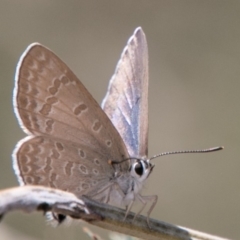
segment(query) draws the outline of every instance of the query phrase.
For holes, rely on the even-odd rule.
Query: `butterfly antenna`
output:
[[[116,164],[120,164],[128,160],[139,160],[140,162],[141,158],[129,157],[131,158],[122,159],[124,160],[120,161],[108,160],[108,164],[112,165]]]
[[[148,160],[151,160],[155,158],[167,155],[176,154],[194,153],[206,153],[218,151],[224,149],[224,147],[222,146],[218,147],[215,147],[206,149],[198,150],[189,150],[179,151],[169,152],[165,152],[155,155]]]

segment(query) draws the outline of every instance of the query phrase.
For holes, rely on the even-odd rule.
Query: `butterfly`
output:
[[[111,80],[101,108],[84,86],[64,62],[48,49],[37,43],[31,44],[22,55],[17,66],[14,93],[14,110],[21,127],[28,136],[18,142],[13,154],[13,166],[20,184],[49,186],[71,192],[80,197],[86,195],[98,201],[119,206],[128,206],[128,213],[134,201],[139,200],[144,206],[149,200],[153,201],[151,208],[156,204],[157,196],[141,196],[140,191],[144,182],[152,171],[153,166],[147,158],[148,150],[148,49],[145,35],[141,27],[138,27],[124,49],[113,76]]]
[[[21,56],[16,70],[13,102],[16,116],[22,129],[28,136],[19,141],[13,153],[13,166],[18,179],[21,185],[42,185],[74,193],[78,197],[85,195],[97,201],[118,206],[127,206],[126,217],[133,205],[136,200],[142,203],[142,207],[136,216],[143,210],[148,201],[152,203],[147,213],[148,225],[150,214],[157,202],[158,197],[154,195],[150,196],[142,196],[140,192],[144,183],[151,173],[154,166],[150,160],[156,157],[169,154],[180,153],[213,151],[217,149],[163,153],[148,159],[148,49],[146,37],[141,27],[138,27],[130,38],[122,53],[114,74],[111,79],[101,108],[81,82],[65,63],[50,50],[38,43],[31,44]]]

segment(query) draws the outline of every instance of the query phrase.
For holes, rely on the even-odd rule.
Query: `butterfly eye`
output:
[[[142,162],[137,162],[134,167],[135,171],[137,175],[142,176],[144,171],[144,166],[143,168]]]

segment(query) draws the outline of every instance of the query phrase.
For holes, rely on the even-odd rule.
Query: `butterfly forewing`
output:
[[[146,38],[143,31],[140,27],[135,30],[133,35],[129,40],[122,54],[108,88],[108,91],[102,103],[102,107],[120,134],[123,139],[131,157],[143,157],[148,155],[148,50]]]
[[[14,154],[15,167],[16,171],[20,171],[24,183],[29,184],[37,184],[46,185],[50,178],[50,186],[56,184],[56,188],[64,188],[60,186],[74,167],[70,166],[81,162],[81,155],[84,155],[87,160],[99,162],[106,168],[108,173],[112,173],[113,169],[108,160],[120,161],[128,157],[127,151],[123,141],[115,128],[107,116],[83,85],[66,65],[52,52],[40,44],[33,44],[29,46],[20,59],[17,69],[14,93],[14,106],[17,117],[22,127],[26,133],[33,136],[32,138],[27,138],[19,142]],[[88,175],[83,175],[80,168],[78,179],[75,169],[72,173],[78,182],[90,177],[92,173]],[[129,169],[128,162],[124,161],[121,165],[121,169]],[[90,170],[88,164],[84,162],[83,166]],[[77,191],[75,186],[72,187],[73,192]],[[62,143],[63,151],[59,147]],[[103,171],[101,177],[106,173]],[[53,167],[57,161],[59,163]]]

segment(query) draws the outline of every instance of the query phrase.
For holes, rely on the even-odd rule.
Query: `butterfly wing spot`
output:
[[[29,102],[28,97],[24,96],[25,95],[20,95],[18,98],[18,105],[20,105],[22,109],[23,108],[27,108],[27,106]]]
[[[46,133],[51,133],[53,130],[54,120],[52,119],[48,119],[46,122],[46,128],[45,129]]]
[[[100,163],[98,159],[94,159],[94,163],[99,166],[100,166]]]
[[[47,173],[52,171],[52,165],[51,167],[52,161],[50,157],[48,157],[47,156],[46,161],[44,168],[43,167],[44,172],[46,172]]]
[[[76,107],[75,108],[73,111],[75,115],[79,115],[83,112],[87,111],[88,108],[87,108],[86,104],[82,103],[80,104]]]
[[[19,162],[21,162],[22,166],[25,166],[30,163],[30,161],[29,157],[25,154],[26,155],[20,155],[18,159],[19,159]]]
[[[75,166],[76,165],[71,162],[67,162],[67,163],[64,168],[65,174],[68,176],[72,176],[73,170]]]
[[[37,117],[36,117],[32,115],[31,117],[32,121],[32,125],[33,125],[35,130],[40,130],[40,125],[39,125]]]
[[[22,164],[21,169],[24,174],[28,174],[31,170],[31,167],[27,165],[23,165]]]
[[[51,173],[50,174],[50,178],[51,182],[58,180],[57,179],[57,174],[53,172]]]
[[[79,167],[79,171],[80,169],[81,173],[86,174],[84,175],[88,174],[88,170],[85,166],[80,164]]]
[[[58,99],[56,97],[52,96],[50,98],[49,96],[46,100],[47,103],[51,105],[57,103],[58,101]]]
[[[81,158],[84,159],[86,158],[86,153],[81,149],[80,148],[78,152]]]
[[[54,79],[53,84],[53,86],[49,87],[49,89],[48,90],[51,95],[55,95],[58,91],[60,87],[61,83],[62,82],[58,79]]]
[[[107,147],[111,147],[112,146],[112,142],[113,141],[109,140],[104,141],[106,142]]]
[[[60,77],[61,81],[64,85],[68,84],[70,82],[68,78],[64,75]]]
[[[33,177],[31,176],[25,175],[24,178],[24,182],[27,184],[34,184],[35,182]]]
[[[28,85],[30,85],[30,82],[35,81],[33,82],[37,82],[39,79],[35,76],[37,76],[34,72],[27,68],[22,68],[20,72],[20,74],[19,79],[20,77],[24,80],[27,80],[28,81]]]
[[[38,105],[35,99],[31,99],[30,101],[29,108],[30,111],[34,111],[37,107]]]
[[[35,59],[30,56],[26,56],[24,60],[24,64],[26,67],[27,65],[29,69],[34,71],[35,73],[37,69],[38,71],[38,63]]]
[[[39,93],[39,92],[36,88],[32,86],[31,91],[30,90],[29,94],[35,96],[36,97]]]
[[[30,115],[26,112],[21,112],[21,116],[23,123],[24,121],[24,125],[26,125],[31,126],[29,128],[33,127],[32,126],[32,123],[30,119]]]
[[[92,184],[93,186],[97,185],[98,181],[94,180],[92,180]]]
[[[45,103],[42,107],[43,108],[39,111],[41,114],[47,116],[45,115],[49,115],[50,111],[51,113],[52,107],[50,104]]]
[[[99,176],[99,171],[97,169],[93,169],[92,172],[95,173],[93,174],[97,176],[98,174]]]
[[[30,84],[27,82],[23,82],[19,83],[19,89],[21,92],[28,93],[29,92],[31,88],[30,89]]]
[[[34,181],[37,181],[33,184],[42,185],[46,184],[46,180],[47,180],[45,176],[41,175],[37,175],[39,176],[36,176]]]
[[[32,128],[36,130],[34,131],[41,131],[42,127],[41,128],[41,124],[39,124],[39,119],[38,119],[32,115],[31,116],[32,121],[31,119],[32,123]],[[50,130],[49,127],[45,129],[50,132],[51,132],[51,128]]]
[[[51,173],[50,177],[49,186],[53,188],[57,188],[56,184],[53,182],[57,180],[57,175],[55,173]]]
[[[64,150],[64,146],[59,142],[56,142],[55,145],[59,151],[63,151]]]
[[[99,120],[95,120],[92,127],[93,131],[97,132],[101,132],[100,131],[102,127],[102,125]]]
[[[59,152],[55,149],[52,149],[52,153],[50,157],[52,158],[50,159],[58,159],[60,156]]]
[[[28,185],[40,185],[47,179],[43,176],[40,176],[42,177],[35,175],[36,176],[30,175],[32,176],[28,175],[25,175],[24,178],[24,183]]]
[[[24,148],[24,152],[25,154],[30,152],[32,149],[31,145],[30,144],[28,145],[24,145],[23,150]],[[21,157],[25,156],[21,154],[20,157]]]

